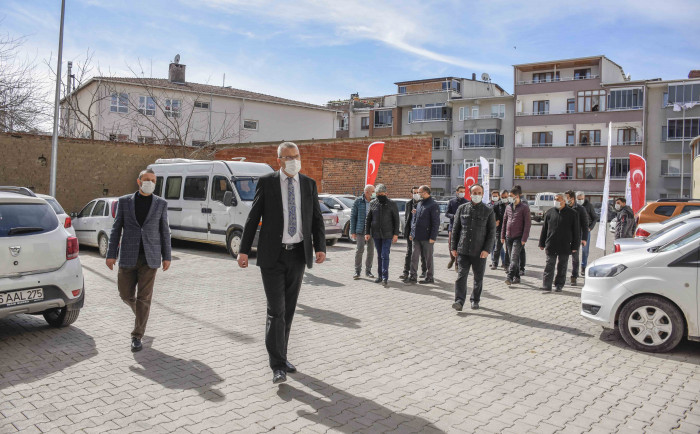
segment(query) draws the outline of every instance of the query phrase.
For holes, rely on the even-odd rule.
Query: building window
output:
[[[625,179],[629,171],[629,158],[610,158],[610,177],[617,179]]]
[[[549,100],[541,100],[539,101],[533,101],[533,114],[536,115],[542,115],[549,114]]]
[[[560,73],[558,70],[556,73],[552,72],[547,72],[533,73],[532,78],[532,82],[535,83],[558,81],[560,80]]]
[[[208,109],[210,108],[210,102],[196,101],[195,100],[194,105],[195,108]]]
[[[139,96],[139,107],[138,109],[139,113],[149,116],[155,116],[155,110],[156,106],[154,98],[149,96]]]
[[[553,136],[553,132],[549,131],[544,132],[532,132],[532,147],[547,147],[552,146]]]
[[[574,131],[571,130],[566,132],[566,146],[574,146],[576,145],[575,140],[575,131]]]
[[[177,146],[181,145],[181,143],[179,139],[175,138],[165,138],[163,142],[163,144],[171,146]]]
[[[593,91],[578,91],[578,112],[594,112],[601,111],[605,110],[606,104],[605,106],[606,95],[604,90],[597,90]]]
[[[691,139],[699,135],[700,135],[700,118],[686,118],[684,123],[683,119],[668,119],[667,136],[668,140],[674,140]]]
[[[459,81],[455,80],[450,80],[452,81],[446,81],[442,82],[442,89],[445,90],[453,90],[459,92],[461,92],[461,86]]]
[[[379,110],[374,112],[374,128],[392,127],[392,110]]]
[[[575,100],[574,98],[570,98],[568,99],[567,100],[567,113],[574,113],[575,111]]]
[[[663,94],[663,98],[662,107],[667,107],[669,104],[669,94],[668,92],[664,92]]]
[[[164,112],[166,117],[172,117],[176,118],[180,117],[181,107],[181,101],[177,99],[165,99],[165,103]]]
[[[339,130],[348,130],[349,125],[349,121],[348,114],[343,114],[342,118],[339,121],[338,131]]]
[[[450,148],[450,138],[448,137],[434,137],[433,140],[433,150],[449,150]]]
[[[128,93],[112,93],[111,96],[110,111],[120,113],[128,113]]]
[[[243,125],[244,130],[250,130],[257,131],[258,129],[258,122],[257,120],[253,120],[245,119]]]
[[[115,141],[124,142],[129,140],[129,135],[125,134],[117,134],[111,133],[113,134],[109,134],[109,141]]]
[[[526,177],[530,178],[543,179],[548,178],[548,164],[527,164],[527,170]]]
[[[437,150],[441,149],[441,138],[439,137],[434,137],[433,140],[433,150]]]
[[[681,172],[680,168],[681,166],[681,159],[667,159],[661,161],[661,176],[676,177],[680,176]]]
[[[503,166],[500,160],[495,158],[487,159],[489,166],[490,178],[501,178],[503,175]],[[481,164],[480,160],[463,160],[463,164],[460,166],[461,170],[460,171],[461,175],[458,174],[458,177],[462,177],[464,173],[464,169],[473,166],[480,166],[479,175],[479,181],[483,180],[482,176],[483,172],[481,169]]]
[[[361,130],[368,130],[369,128],[369,117],[361,117]]]
[[[590,68],[586,68],[584,69],[578,69],[574,70],[574,80],[586,79],[590,79],[591,77],[591,70]]]
[[[576,171],[576,179],[605,179],[605,158],[577,158],[576,161],[577,166]]]
[[[633,128],[627,128],[623,129],[617,129],[617,145],[633,145],[641,143],[638,138],[636,130]]]
[[[501,118],[501,119],[505,118],[505,104],[495,104],[491,106],[491,114],[492,118]]]
[[[399,86],[398,89],[398,93],[401,94],[406,94],[406,86]]]
[[[208,141],[202,140],[192,140],[191,145],[194,147],[204,147],[208,145]]]
[[[479,106],[474,106],[473,108],[472,106],[471,117],[473,119],[478,119],[479,117]]]
[[[431,177],[450,177],[450,168],[449,164],[447,164],[442,160],[432,160],[431,167]]]
[[[643,89],[626,89],[622,90],[610,90],[610,93],[608,97],[608,110],[622,110],[641,109],[643,105]]]
[[[469,148],[494,148],[503,146],[504,136],[499,134],[499,130],[476,130],[478,131],[468,130],[464,135],[461,147],[462,149]]]
[[[442,105],[437,105],[426,104],[426,107],[422,108],[413,108],[411,112],[412,112],[412,122],[429,121],[436,121],[451,120],[451,108]]]
[[[465,119],[465,110],[466,108],[467,116],[468,118],[468,107],[460,107],[459,110],[459,120],[462,121]]]
[[[601,130],[581,130],[579,133],[579,144],[582,146],[592,145],[596,146],[600,146],[601,142]]]
[[[139,136],[137,137],[137,141],[138,143],[147,144],[154,144],[155,142],[155,138],[151,136]]]
[[[676,103],[700,102],[700,84],[688,84],[668,85],[668,104],[672,105]]]

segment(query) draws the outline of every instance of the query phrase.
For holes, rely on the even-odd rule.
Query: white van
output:
[[[553,204],[555,196],[555,193],[551,192],[542,192],[536,194],[535,200],[531,203],[529,203],[530,211],[531,215],[531,219],[537,222],[542,222],[544,215],[549,209],[553,208]]]
[[[223,245],[227,247],[230,254],[235,258],[239,252],[244,224],[250,211],[259,177],[274,172],[268,164],[238,161],[175,159],[158,159],[155,163],[148,166],[157,176],[155,194],[167,200],[169,224],[173,238]],[[257,233],[252,247],[257,247]]]

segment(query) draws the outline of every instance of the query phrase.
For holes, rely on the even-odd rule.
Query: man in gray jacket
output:
[[[162,262],[163,271],[169,270],[171,260],[171,240],[167,212],[167,201],[153,194],[156,184],[156,176],[152,169],[146,169],[140,173],[137,180],[139,191],[119,198],[114,222],[110,237],[106,265],[112,270],[119,255],[118,288],[121,299],[131,308],[135,316],[135,325],[131,334],[132,338],[131,348],[133,352],[142,350],[142,341],[149,315],[156,273]]]
[[[375,191],[375,187],[371,184],[365,186],[363,195],[355,200],[351,211],[350,226],[349,230],[351,239],[356,241],[355,266],[355,273],[353,277],[356,281],[361,278],[362,258],[366,247],[367,252],[365,264],[365,272],[367,277],[375,278],[371,271],[374,253],[374,242],[373,237],[366,241],[364,235],[365,231],[366,217],[370,210],[370,202]]]

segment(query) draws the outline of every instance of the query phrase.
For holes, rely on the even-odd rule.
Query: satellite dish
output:
[[[482,81],[489,81],[490,79],[490,77],[488,73],[483,73],[481,76]]]
[[[180,55],[178,54],[177,54],[174,59],[174,63],[177,64],[179,64],[180,59]]]

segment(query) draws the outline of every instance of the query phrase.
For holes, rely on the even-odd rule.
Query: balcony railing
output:
[[[566,175],[565,176],[559,175],[543,175],[539,176],[531,175],[525,175],[519,176],[515,175],[513,179],[534,180],[571,180],[575,177]]]
[[[477,149],[490,148],[494,148],[498,149],[503,147],[502,145],[498,144],[476,144],[474,145],[462,145],[458,148],[463,149]]]
[[[490,115],[470,116],[466,116],[465,115],[464,120],[469,120],[488,119],[504,119],[506,115],[502,114],[490,114]]]
[[[527,147],[571,147],[602,146],[607,146],[607,142],[589,142],[587,143],[544,143],[522,144],[517,144],[514,146],[520,148]],[[611,146],[637,146],[642,145],[642,141],[629,141],[625,142],[613,142]]]
[[[584,77],[579,76],[559,78],[554,78],[542,80],[518,81],[517,83],[518,85],[529,84],[534,84],[545,83],[565,81],[573,81],[591,79],[596,79],[601,77],[598,75],[589,75]]]
[[[585,113],[590,113],[588,112],[578,112],[574,110],[553,111],[549,110],[549,111],[526,112],[518,112],[517,111],[516,116],[534,116],[543,115],[562,114]]]

